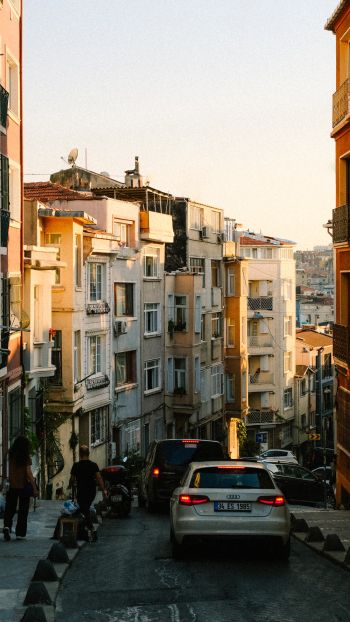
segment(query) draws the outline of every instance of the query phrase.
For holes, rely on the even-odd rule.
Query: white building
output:
[[[292,444],[294,411],[293,404],[293,381],[295,370],[295,328],[296,322],[295,299],[295,262],[293,258],[294,242],[245,232],[240,237],[238,254],[248,259],[248,344],[249,366],[249,413],[246,419],[250,437],[255,440],[257,432],[263,433],[262,442],[264,447],[286,447]]]

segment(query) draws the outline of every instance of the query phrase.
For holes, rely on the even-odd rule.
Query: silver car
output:
[[[283,559],[288,559],[290,551],[290,513],[284,497],[263,463],[243,461],[234,461],[191,463],[186,471],[179,487],[174,490],[170,502],[170,535],[173,557],[180,558],[186,550],[188,541],[198,541],[216,538],[239,539],[244,538],[251,541],[254,537],[274,542],[274,551]]]
[[[260,454],[259,458],[262,459],[267,460],[270,462],[283,462],[294,463],[299,464],[295,456],[292,451],[288,450],[280,449],[268,449]]]

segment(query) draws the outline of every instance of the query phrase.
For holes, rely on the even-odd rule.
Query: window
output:
[[[172,358],[168,358],[167,365],[167,387],[169,393],[177,393],[182,394],[186,393],[186,358],[180,358],[178,357],[174,358],[170,357]]]
[[[102,363],[101,359],[102,353],[102,349],[101,336],[95,335],[88,338],[87,346],[88,352],[87,351],[88,361],[88,375],[96,375],[102,373]]]
[[[8,107],[11,112],[18,116],[19,114],[19,71],[18,64],[9,56],[7,56],[7,89],[9,93]]]
[[[91,430],[90,437],[91,445],[96,445],[105,441],[107,437],[107,433],[108,411],[108,405],[103,407],[94,409],[95,410],[90,411]]]
[[[201,341],[204,342],[205,340],[205,314],[202,314],[201,317]]]
[[[8,233],[10,217],[9,206],[9,162],[8,158],[0,154],[0,199],[1,221],[0,233],[1,235],[1,246],[6,247],[8,243]]]
[[[211,213],[211,223],[212,229],[214,233],[220,233],[221,229],[221,216],[220,212],[212,210]]]
[[[9,169],[9,203],[11,219],[18,221],[20,221],[21,215],[21,190],[20,167],[10,164]]]
[[[212,338],[216,338],[221,336],[221,313],[213,313],[212,316]]]
[[[200,358],[199,356],[195,356],[194,363],[194,392],[199,394],[201,386],[200,371]]]
[[[235,375],[231,373],[227,373],[226,376],[226,401],[232,403],[236,402],[235,401]]]
[[[223,394],[223,367],[221,363],[212,367],[211,372],[211,391],[212,397],[216,397]]]
[[[332,354],[328,353],[324,355],[324,362],[323,375],[324,377],[328,377],[332,376],[332,366],[331,355]]]
[[[292,352],[285,352],[284,355],[284,373],[286,373],[292,371]]]
[[[116,388],[120,387],[124,385],[131,384],[136,382],[136,351],[127,351],[115,355],[116,375]]]
[[[144,389],[145,393],[150,391],[159,390],[160,388],[160,359],[152,359],[154,360],[145,361],[144,368]]]
[[[88,263],[88,283],[89,301],[94,302],[101,301],[103,297],[103,269],[104,265],[101,263]]]
[[[201,296],[196,295],[195,298],[195,327],[194,329],[195,333],[201,333],[201,311],[202,307],[201,302]]]
[[[175,331],[181,331],[186,329],[187,313],[187,301],[186,296],[174,296],[174,310],[175,314],[174,318],[175,326]]]
[[[200,258],[192,257],[190,259],[190,272],[193,273],[202,274],[202,286],[205,287],[205,262],[204,258]]]
[[[221,267],[220,265],[220,261],[216,260],[212,260],[211,263],[211,271],[212,283],[212,287],[220,287],[221,285],[221,276],[220,271]]]
[[[58,247],[61,245],[62,241],[62,235],[59,233],[46,233],[44,237],[46,247],[47,246],[51,246]],[[60,269],[56,268],[55,284],[58,285],[60,284]],[[57,253],[56,258],[58,261],[60,260],[61,252],[59,247]]]
[[[10,444],[22,431],[22,397],[20,388],[16,388],[16,389],[10,392],[8,397],[9,403],[9,430]]]
[[[73,354],[74,376],[74,384],[77,384],[81,379],[81,335],[80,331],[74,331]]]
[[[226,274],[226,294],[229,296],[234,296],[235,294],[235,277],[234,268],[232,267],[228,267]]]
[[[287,409],[293,406],[293,397],[292,388],[289,388],[284,390],[284,409]]]
[[[292,317],[290,316],[284,318],[284,336],[292,336]]]
[[[159,249],[147,249],[147,252],[144,257],[144,278],[159,278]]]
[[[77,287],[81,287],[81,272],[82,254],[81,235],[75,234],[74,243],[74,263],[75,285]]]
[[[241,392],[242,400],[246,400],[247,398],[247,373],[248,372],[244,371],[242,373],[242,379]]]
[[[33,320],[34,318],[33,336],[34,342],[42,342],[42,329],[41,312],[42,308],[41,301],[41,286],[37,285],[34,286],[33,299]]]
[[[56,330],[53,337],[53,344],[51,356],[51,362],[56,368],[54,376],[48,378],[48,382],[53,385],[62,385],[62,330]]]
[[[20,275],[15,277],[10,277],[10,316],[11,326],[14,328],[20,328],[22,316],[22,310],[21,312],[22,304],[22,288],[21,279]]]
[[[114,287],[115,301],[115,314],[117,317],[122,316],[134,316],[134,283],[115,283]]]
[[[131,243],[131,229],[133,222],[131,221],[124,221],[114,220],[113,225],[113,233],[119,242],[121,246],[129,247]]]
[[[283,282],[283,294],[284,298],[288,300],[291,299],[292,293],[292,280],[290,279],[285,279]]]
[[[191,205],[190,214],[190,228],[197,230],[201,230],[203,225],[203,209],[193,205]]]
[[[160,303],[144,303],[144,334],[146,335],[155,334],[160,332]]]
[[[232,319],[228,318],[226,327],[227,333],[226,337],[227,341],[227,347],[234,347],[235,345],[235,323]]]
[[[301,395],[304,396],[307,392],[307,383],[305,377],[301,382]]]

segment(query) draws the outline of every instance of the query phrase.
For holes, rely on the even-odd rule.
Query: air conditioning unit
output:
[[[203,226],[205,227],[202,227],[201,233],[201,237],[204,238],[209,238],[209,227],[207,226]]]
[[[127,333],[127,322],[125,321],[115,320],[114,323],[114,333],[116,336]]]

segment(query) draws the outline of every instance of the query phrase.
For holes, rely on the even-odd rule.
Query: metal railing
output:
[[[275,411],[271,410],[263,410],[251,409],[245,419],[246,426],[247,425],[273,424],[279,423],[278,422]]]
[[[87,304],[86,311],[88,315],[95,314],[106,314],[110,312],[110,308],[108,303],[104,301],[100,302],[91,303]]]
[[[334,127],[340,123],[347,115],[349,111],[349,82],[347,78],[337,90],[333,95],[333,103],[332,126]]]
[[[105,375],[94,377],[87,378],[85,382],[86,388],[88,390],[95,390],[103,388],[109,386],[110,382],[110,381],[107,375],[105,373]]]
[[[270,296],[267,296],[263,297],[255,297],[257,298],[248,297],[248,309],[253,311],[258,310],[268,310],[272,311],[273,309],[273,298]]]
[[[349,205],[344,205],[333,209],[333,243],[334,245],[350,241],[350,214]]]

